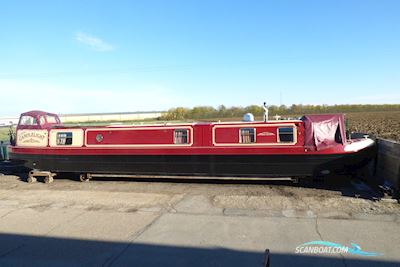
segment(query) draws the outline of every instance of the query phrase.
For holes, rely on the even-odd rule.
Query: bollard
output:
[[[1,158],[0,156],[1,161],[5,161],[9,160],[8,149],[8,147],[6,143],[5,145],[3,141],[1,141],[0,144],[0,150]]]
[[[3,152],[3,148],[4,144],[3,143],[5,142],[1,141],[0,142],[0,160],[2,161],[6,160],[5,159]]]
[[[9,157],[8,146],[6,143],[6,146],[5,144],[3,148],[4,154],[4,159],[7,161],[9,161]]]

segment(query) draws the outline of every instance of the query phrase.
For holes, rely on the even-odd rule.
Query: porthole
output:
[[[96,137],[96,141],[98,142],[102,142],[103,140],[103,135],[101,134],[97,134]]]

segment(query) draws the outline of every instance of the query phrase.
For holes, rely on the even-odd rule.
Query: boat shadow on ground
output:
[[[197,184],[217,184],[240,185],[251,185],[274,186],[274,187],[285,186],[325,190],[341,192],[343,196],[367,199],[372,200],[380,199],[383,195],[376,186],[371,185],[366,181],[346,175],[331,175],[322,179],[304,178],[300,179],[298,183],[294,183],[290,181],[258,180],[250,180],[240,179],[232,180],[210,179],[202,179],[198,178],[194,179],[183,179],[161,178],[135,178],[113,177],[109,177],[93,178],[93,180],[100,181],[113,181],[136,182],[149,182],[172,183]],[[0,164],[0,173],[18,175],[21,181],[27,181],[28,169],[17,164],[8,162]],[[79,181],[79,175],[71,173],[59,173],[56,177],[56,179],[63,179]]]
[[[114,177],[101,177],[91,178],[95,181],[109,181],[116,182],[114,181],[133,182],[154,182],[163,183],[186,184],[193,184],[242,185],[255,185],[277,187],[286,187],[315,189],[340,192],[342,196],[366,199],[371,200],[379,200],[384,195],[377,189],[379,188],[370,185],[364,180],[344,175],[331,175],[321,179],[305,178],[299,179],[298,184],[291,181],[279,180],[256,180],[236,179],[232,180],[214,179],[202,179],[198,178],[194,179],[160,178],[136,178]],[[57,176],[57,179],[66,179],[79,181],[79,175],[63,173]]]
[[[264,251],[254,251],[238,250],[220,247],[195,247],[140,243],[66,238],[60,237],[36,236],[17,234],[9,234],[1,233],[0,238],[0,266],[50,266],[54,267],[63,266],[139,266],[143,267],[158,266],[190,267],[203,266],[220,266],[237,267],[241,266],[252,267],[258,267],[265,266]],[[361,257],[343,258],[339,255],[329,256],[322,254],[307,254],[281,253],[271,250],[269,258],[270,266],[308,266],[372,266],[383,267],[400,266],[400,261],[386,261],[381,258]],[[268,239],[264,242],[268,246]]]

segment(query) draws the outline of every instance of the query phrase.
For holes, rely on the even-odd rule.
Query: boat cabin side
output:
[[[287,147],[304,145],[304,124],[302,120],[284,121],[249,122],[209,123],[177,124],[126,126],[67,127],[63,126],[56,114],[38,111],[33,111],[21,114],[20,122],[17,129],[16,147],[33,147],[76,148],[80,147],[101,148],[157,148],[214,147],[277,147],[283,146]]]

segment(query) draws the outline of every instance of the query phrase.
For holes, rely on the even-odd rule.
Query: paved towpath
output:
[[[359,181],[342,179],[337,181],[317,184],[317,190],[309,183],[294,185],[287,183],[201,183],[156,181],[98,180],[82,183],[69,179],[56,179],[53,184],[29,184],[15,176],[0,176],[0,266],[262,266],[264,249],[268,248],[271,252],[271,266],[371,266],[400,266],[400,205],[390,201],[373,201],[374,192]],[[324,240],[350,246],[351,242],[360,245],[363,251],[380,253],[384,255],[374,257],[355,256],[348,254],[326,255],[295,254],[295,248],[300,244],[315,240]]]

